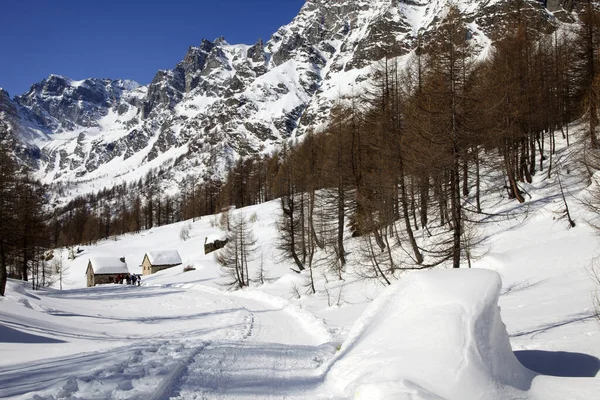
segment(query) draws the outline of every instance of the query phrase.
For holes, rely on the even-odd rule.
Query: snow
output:
[[[88,259],[91,264],[95,275],[110,274],[129,273],[129,270],[127,268],[127,264],[121,261],[117,258],[103,257],[95,257]]]
[[[207,235],[205,238],[205,242],[208,243],[212,243],[216,241],[217,240],[223,241],[227,239],[227,234],[224,232],[220,232],[222,233],[218,233]]]
[[[93,246],[84,246],[75,260],[68,260],[63,248],[65,290],[50,289],[33,291],[27,283],[9,280],[6,297],[0,299],[0,398],[46,400],[63,398],[110,399],[406,399],[487,400],[520,398],[534,400],[594,399],[600,391],[600,331],[589,292],[597,290],[588,273],[592,260],[600,254],[597,232],[584,221],[593,219],[579,200],[586,195],[588,184],[573,163],[565,166],[581,148],[573,136],[570,150],[558,136],[554,167],[561,177],[577,227],[570,229],[558,218],[564,206],[557,192],[558,181],[538,172],[533,183],[524,187],[530,195],[523,206],[503,198],[503,190],[493,191],[482,200],[487,211],[512,216],[491,218],[479,228],[485,240],[472,269],[405,272],[388,289],[355,273],[360,241],[347,237],[349,264],[342,281],[320,269],[316,270],[316,294],[305,294],[306,275],[290,272],[291,264],[276,253],[278,201],[232,211],[245,213],[261,248],[251,265],[252,288],[230,293],[222,286],[224,280],[213,254],[204,255],[204,238],[224,236],[218,226],[219,216],[205,217],[102,241]],[[182,265],[143,277],[142,287],[112,284],[86,288],[85,271],[89,259],[111,256],[111,263],[124,255],[132,271],[139,273],[144,254],[153,249],[173,249],[193,271],[184,272]],[[260,264],[264,267],[267,282],[260,284],[255,277]],[[190,238],[183,241],[178,232],[189,226]]]
[[[415,273],[395,284],[375,300],[354,325],[327,377],[346,394],[365,399],[399,398],[494,399],[518,398],[529,388],[534,375],[520,364],[512,351],[507,333],[497,305],[501,288],[501,279],[498,273],[487,270],[446,270]]]
[[[152,265],[158,266],[165,265],[178,265],[182,263],[181,258],[179,254],[176,250],[164,250],[162,251],[152,251],[146,253]]]

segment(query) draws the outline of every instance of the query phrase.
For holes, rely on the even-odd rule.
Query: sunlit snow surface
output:
[[[260,246],[250,272],[256,278],[261,259],[269,282],[241,292],[227,292],[213,255],[203,255],[204,238],[222,237],[223,232],[215,226],[218,218],[206,217],[107,240],[92,246],[85,246],[74,261],[67,260],[67,250],[62,251],[64,265],[69,268],[63,280],[64,290],[32,291],[20,282],[9,281],[6,297],[0,300],[0,398],[37,399],[432,399],[462,400],[479,399],[595,399],[600,392],[600,327],[594,317],[591,293],[595,288],[587,272],[599,250],[597,232],[585,222],[592,218],[578,201],[587,185],[571,162],[579,150],[576,143],[569,151],[558,137],[559,152],[555,156],[555,172],[559,170],[576,227],[567,229],[557,180],[538,173],[533,184],[524,186],[529,195],[524,206],[503,198],[502,187],[483,198],[487,212],[514,211],[509,218],[487,217],[479,232],[485,239],[472,270],[446,270],[405,273],[388,289],[378,283],[360,280],[353,272],[360,242],[348,237],[349,265],[344,282],[316,271],[316,295],[306,295],[305,277],[290,271],[291,264],[281,259],[275,251],[277,201],[244,209]],[[184,264],[143,278],[142,286],[110,285],[86,288],[86,265],[91,257],[125,257],[130,272],[142,273],[140,265],[146,251],[178,250]],[[181,241],[180,230],[190,224],[190,239]],[[195,267],[194,271],[182,272],[185,266]]]

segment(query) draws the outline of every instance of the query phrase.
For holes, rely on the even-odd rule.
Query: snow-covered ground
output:
[[[567,157],[575,151],[562,149],[557,165],[577,227],[570,229],[559,216],[563,208],[556,178],[546,179],[540,172],[526,189],[530,196],[522,206],[493,194],[486,200],[487,211],[517,210],[510,218],[493,218],[479,227],[479,235],[485,239],[472,270],[444,270],[404,273],[390,288],[360,279],[349,271],[342,282],[317,272],[317,295],[304,295],[305,277],[289,271],[290,264],[280,259],[275,249],[277,201],[244,209],[261,246],[252,276],[261,258],[270,282],[239,292],[226,292],[214,255],[202,252],[205,237],[222,237],[214,216],[171,225],[86,246],[74,261],[68,261],[66,249],[62,253],[66,270],[62,290],[33,291],[21,282],[9,281],[6,298],[0,299],[0,398],[39,399],[459,399],[600,399],[600,329],[593,310],[592,293],[596,288],[587,271],[600,253],[598,233],[585,222],[592,217],[578,201],[587,184],[572,167],[566,171]],[[143,278],[141,287],[109,284],[85,289],[87,260],[94,257],[125,257],[130,272],[142,273],[140,265],[146,251],[178,250],[184,264]],[[183,242],[179,231],[189,226],[191,237]],[[183,272],[184,266],[194,266],[194,271]],[[360,244],[349,241],[350,251]]]

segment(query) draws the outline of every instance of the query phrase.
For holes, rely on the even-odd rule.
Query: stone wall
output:
[[[153,274],[160,271],[170,268],[174,267],[174,265],[169,265],[171,266],[152,266],[151,269],[151,274]],[[179,265],[181,265],[180,263]]]

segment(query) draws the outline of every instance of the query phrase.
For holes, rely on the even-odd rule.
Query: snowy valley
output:
[[[92,399],[185,400],[213,399],[586,400],[600,398],[600,67],[600,48],[587,45],[600,41],[600,11],[592,1],[584,7],[571,1],[444,0],[307,0],[297,16],[268,39],[251,45],[230,44],[223,37],[191,47],[174,69],[159,71],[148,86],[127,80],[95,79],[76,80],[53,74],[15,98],[0,90],[0,398],[26,400]],[[141,277],[138,285],[123,283],[125,273]]]
[[[526,188],[532,199],[520,207],[497,192],[485,199],[499,216],[508,211],[513,215],[482,224],[483,243],[476,249],[480,254],[472,269],[415,271],[399,274],[391,287],[361,278],[358,257],[361,240],[348,237],[350,260],[342,281],[322,270],[316,280],[317,294],[305,294],[307,275],[292,272],[293,263],[281,259],[276,248],[278,201],[233,211],[253,217],[250,226],[258,240],[261,257],[251,262],[251,287],[241,291],[226,291],[221,269],[212,254],[204,255],[204,238],[223,236],[217,216],[169,225],[84,246],[74,260],[67,260],[67,249],[61,250],[64,264],[63,289],[31,290],[26,284],[10,280],[6,298],[0,299],[0,397],[14,399],[346,399],[593,399],[600,393],[600,330],[591,298],[598,288],[588,273],[599,252],[597,231],[588,224],[594,218],[580,202],[586,195],[588,185],[576,174],[561,170],[569,204],[578,226],[572,228],[560,217],[564,203],[556,194],[558,180],[539,176]],[[141,262],[145,252],[163,249],[178,249],[184,264],[142,278],[142,286],[111,284],[85,288],[88,259],[99,256],[125,257],[130,272],[142,274]],[[582,143],[571,144],[570,148],[561,140],[558,159],[568,160]],[[256,278],[262,264],[266,280],[263,285]],[[184,226],[190,230],[185,241],[179,235]],[[187,265],[196,270],[182,272]]]

